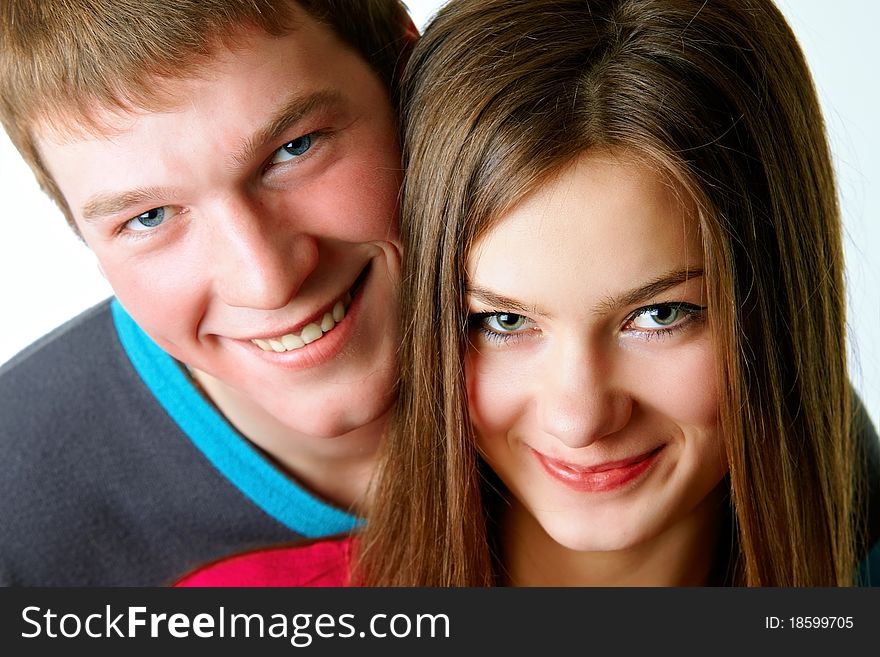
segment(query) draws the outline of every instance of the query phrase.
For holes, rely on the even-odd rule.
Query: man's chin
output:
[[[353,439],[362,438],[366,443],[371,442],[371,437],[382,436],[392,406],[389,398],[384,404],[372,399],[370,405],[354,406],[348,404],[330,403],[322,406],[318,405],[304,418],[305,412],[285,413],[285,418],[278,418],[294,433],[317,439],[339,439],[349,437]]]

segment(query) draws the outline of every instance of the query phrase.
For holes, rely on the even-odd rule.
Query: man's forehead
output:
[[[177,101],[155,109],[136,107],[123,108],[117,107],[95,109],[87,115],[57,115],[39,122],[34,133],[34,142],[41,151],[46,146],[60,146],[89,141],[105,141],[112,142],[122,139],[134,130],[140,120],[167,115],[173,118],[174,114],[183,112],[188,107]],[[347,96],[338,89],[325,87],[302,92],[294,90],[261,107],[263,112],[253,115],[251,124],[240,124],[242,150],[252,151],[257,149],[265,142],[274,139],[286,129],[314,114],[344,111],[348,100]],[[243,155],[235,159],[241,160],[247,157]]]
[[[33,137],[39,148],[44,144],[63,145],[94,139],[111,139],[123,133],[130,127],[137,116],[154,113],[154,111],[132,107],[126,110],[120,107],[96,107],[86,113],[74,112],[57,113],[50,117],[44,116],[34,121]]]
[[[303,25],[298,22],[281,35],[272,35],[256,27],[244,26],[229,34],[219,35],[203,53],[194,55],[189,61],[179,62],[173,72],[142,73],[129,81],[119,81],[116,92],[110,97],[86,93],[76,98],[65,98],[49,103],[32,118],[31,122],[35,143],[46,142],[62,144],[91,139],[112,138],[128,131],[137,119],[153,114],[169,114],[184,109],[198,90],[198,85],[211,82],[224,76],[224,70],[252,54],[252,49],[263,39],[273,40],[291,35]],[[298,20],[309,20],[301,15]]]

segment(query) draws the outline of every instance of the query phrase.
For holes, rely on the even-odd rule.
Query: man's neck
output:
[[[376,453],[385,428],[386,416],[382,417],[369,424],[338,437],[317,437],[299,433],[284,425],[257,403],[204,372],[191,370],[191,375],[203,393],[238,431],[286,473],[315,495],[343,509],[359,514],[363,512],[367,488],[374,468]]]

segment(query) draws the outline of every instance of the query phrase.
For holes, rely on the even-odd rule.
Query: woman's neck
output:
[[[515,500],[507,510],[502,521],[501,534],[507,585],[519,586],[703,586],[715,583],[719,545],[725,516],[723,494],[719,488],[690,513],[656,537],[624,550],[596,552],[578,552],[562,546],[547,534],[531,514]]]

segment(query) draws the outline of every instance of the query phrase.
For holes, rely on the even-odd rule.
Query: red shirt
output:
[[[323,540],[306,545],[266,548],[229,557],[201,567],[180,579],[174,586],[179,587],[340,587],[349,585],[349,570],[354,539],[347,538]]]

